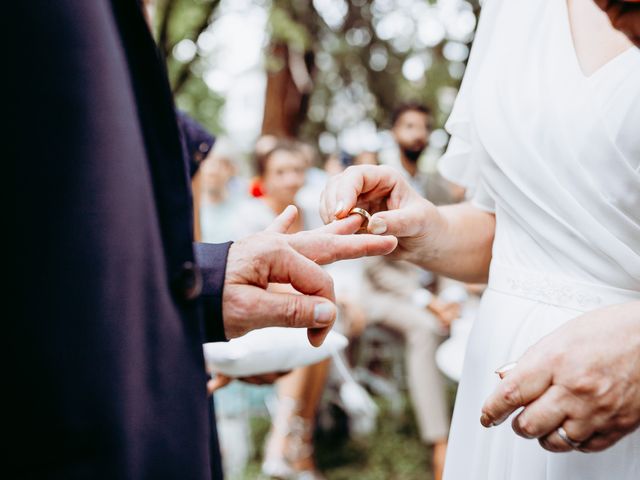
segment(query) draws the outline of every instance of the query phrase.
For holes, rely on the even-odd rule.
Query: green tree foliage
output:
[[[220,123],[219,114],[224,102],[223,98],[208,88],[202,77],[208,66],[203,60],[202,53],[197,43],[200,36],[209,26],[214,19],[220,0],[156,0],[154,11],[154,31],[161,53],[166,59],[169,76],[177,106],[187,112],[214,132],[221,132],[223,129]]]
[[[480,7],[477,0],[440,0],[466,16],[468,35],[456,33],[441,18],[425,24],[425,9],[435,10],[436,0],[252,0],[269,10],[268,30],[272,43],[286,44],[290,49],[312,55],[314,59],[313,77],[314,83],[307,114],[301,132],[303,138],[315,142],[321,133],[328,132],[334,135],[364,119],[372,119],[379,128],[387,126],[390,113],[400,102],[410,100],[422,101],[432,106],[436,114],[436,125],[441,126],[446,119],[462,75],[467,57],[463,50],[471,44],[473,27]],[[215,132],[222,131],[218,115],[225,100],[209,89],[202,78],[207,68],[216,68],[204,61],[197,40],[216,17],[216,12],[221,0],[157,0],[155,20],[156,34],[161,50],[166,56],[171,80],[178,106],[186,110]],[[264,68],[275,70],[284,67],[283,62],[267,56]]]

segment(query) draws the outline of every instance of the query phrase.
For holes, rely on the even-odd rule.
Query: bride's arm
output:
[[[437,273],[466,282],[477,283],[485,282],[487,278],[495,227],[494,215],[468,204],[437,207],[419,195],[396,169],[384,166],[359,166],[349,168],[343,173],[332,178],[323,192],[320,212],[325,222],[347,216],[352,208],[356,206],[366,209],[373,215],[368,227],[369,233],[392,235],[398,237],[398,247],[393,254],[396,258],[404,259]]]
[[[438,213],[442,223],[440,239],[434,244],[430,253],[426,244],[409,259],[413,262],[430,270],[458,280],[470,283],[487,283],[489,268],[492,255],[492,248],[495,231],[495,215],[474,206],[470,203],[437,207]]]

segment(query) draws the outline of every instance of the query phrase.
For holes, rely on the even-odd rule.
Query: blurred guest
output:
[[[255,158],[259,158],[271,151],[278,142],[278,138],[273,135],[264,135],[259,137],[254,146],[254,152]],[[251,196],[257,198],[263,195],[261,184],[261,180],[258,175],[250,180],[249,189]]]
[[[450,324],[459,315],[459,307],[457,303],[444,303],[423,286],[421,271],[407,262],[391,261],[381,256],[365,262],[365,277],[363,293],[367,301],[363,303],[368,321],[373,324],[377,323],[401,334],[406,342],[405,354],[409,391],[422,441],[433,448],[433,465],[435,479],[441,479],[446,451],[449,424],[449,411],[446,393],[446,385],[435,363],[435,353],[438,346],[444,340]]]
[[[378,153],[375,151],[367,151],[365,150],[359,154],[354,157],[353,161],[353,165],[379,165]]]
[[[332,176],[342,172],[345,167],[342,162],[340,155],[335,153],[331,153],[325,160],[324,165],[324,170],[328,176]]]
[[[313,436],[317,408],[326,382],[330,361],[326,360],[321,363],[297,369],[277,382],[278,401],[264,455],[263,474],[279,478],[297,478],[304,473],[308,479],[322,478],[316,468],[313,453]],[[296,204],[296,195],[305,183],[305,177],[308,161],[299,143],[287,140],[275,140],[270,149],[256,151],[256,167],[262,194],[259,198],[248,201],[242,206],[238,215],[239,224],[235,230],[241,236],[262,230],[290,205]],[[317,206],[312,211],[299,208],[300,214],[288,233],[311,229],[320,222]],[[273,284],[269,290],[292,292],[292,287]]]
[[[215,142],[214,137],[200,124],[183,111],[177,110],[176,115],[183,147],[184,158],[187,158],[190,177],[194,176],[205,158],[207,157]]]
[[[449,413],[445,381],[436,365],[435,356],[437,348],[445,338],[451,323],[459,314],[459,304],[441,301],[427,289],[436,280],[430,273],[406,262],[390,260],[385,256],[364,260],[365,270],[364,294],[367,301],[363,303],[369,323],[378,323],[401,334],[407,343],[405,353],[409,391],[418,423],[421,439],[428,445],[433,447],[433,467],[435,480],[442,478],[449,426]],[[418,160],[428,144],[433,120],[429,108],[423,104],[403,104],[394,111],[392,132],[400,153],[400,164],[396,167],[422,195],[437,202],[449,201],[450,197],[438,179],[419,171]],[[377,155],[368,152],[358,156],[360,162],[369,163],[377,159]]]
[[[419,161],[428,146],[434,122],[431,110],[427,105],[415,102],[410,102],[399,105],[393,112],[391,121],[392,125],[391,132],[398,149],[399,162],[394,162],[392,166],[397,167],[410,184],[416,190],[424,197],[428,196],[429,200],[437,204],[447,204],[460,200],[462,197],[452,184],[446,180],[437,172],[426,173],[419,168]]]
[[[216,146],[202,163],[200,169],[201,182],[200,215],[200,222],[202,234],[202,241],[209,243],[217,243],[237,239],[234,228],[237,223],[238,210],[246,197],[237,191],[233,191],[230,184],[235,172],[235,166],[232,159],[220,152]]]
[[[305,182],[302,188],[298,192],[295,198],[298,205],[304,209],[314,212],[314,216],[317,216],[316,212],[320,201],[321,194],[326,184],[328,176],[326,172],[317,166],[318,162],[318,155],[316,149],[310,144],[300,142],[299,148],[306,162]]]
[[[289,204],[298,206],[299,213],[291,231],[298,231],[312,229],[319,225],[321,221],[315,204],[312,209],[306,209],[296,203],[296,196],[305,183],[306,176],[307,162],[299,143],[284,139],[274,139],[275,143],[267,151],[255,150],[255,164],[260,193],[258,198],[250,199],[242,204],[235,230],[236,235],[243,236],[266,228],[275,217],[284,211]]]

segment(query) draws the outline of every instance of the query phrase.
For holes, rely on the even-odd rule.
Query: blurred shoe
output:
[[[281,407],[272,422],[272,430],[266,441],[265,456],[261,469],[263,475],[273,479],[284,480],[326,480],[315,468],[297,468],[301,464],[313,464],[313,429],[310,421],[294,413],[297,405],[293,399],[283,399]]]
[[[326,477],[316,470],[308,470],[296,471],[287,463],[284,461],[273,460],[262,463],[262,475],[270,479],[277,480],[326,480]]]
[[[272,479],[284,480],[294,478],[296,472],[284,459],[272,458],[270,459],[266,459],[262,464],[261,469],[263,476]]]

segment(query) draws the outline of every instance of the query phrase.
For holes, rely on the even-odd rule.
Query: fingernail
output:
[[[373,234],[378,235],[384,234],[387,230],[387,226],[385,222],[381,218],[373,217],[369,223],[368,228],[369,232]]]
[[[334,215],[337,219],[338,218],[340,214],[341,214],[345,207],[344,206],[344,202],[345,201],[341,200],[339,201],[338,201]]]
[[[481,423],[484,427],[489,428],[495,425],[490,421],[490,420],[489,416],[485,414],[482,414],[480,420]]]
[[[510,362],[495,370],[495,373],[501,377],[499,378],[503,378],[506,373],[511,370],[517,366],[517,362]]]
[[[332,304],[326,303],[320,303],[315,305],[314,310],[314,321],[318,324],[324,325],[328,325],[332,323],[334,318],[335,309]]]

